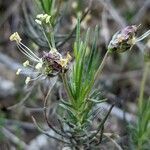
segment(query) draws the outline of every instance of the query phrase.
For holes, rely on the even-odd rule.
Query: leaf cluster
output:
[[[88,29],[83,39],[81,37],[80,24],[80,20],[78,17],[78,23],[76,33],[76,40],[73,47],[74,51],[74,63],[71,71],[69,77],[65,77],[64,81],[65,79],[69,82],[64,84],[67,86],[67,92],[69,96],[69,100],[67,102],[63,100],[62,99],[60,106],[64,108],[64,110],[67,110],[67,122],[69,122],[73,124],[77,131],[85,130],[88,129],[93,113],[93,107],[98,103],[100,103],[104,101],[104,100],[100,98],[100,94],[98,90],[93,90],[93,86],[94,82],[95,74],[100,64],[99,57],[99,53],[97,47],[98,31],[98,27],[96,27],[93,33],[91,32],[93,30]],[[91,39],[92,42],[91,47],[90,48],[88,44]],[[91,34],[91,38],[90,37]]]

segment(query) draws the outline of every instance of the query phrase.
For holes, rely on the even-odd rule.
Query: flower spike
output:
[[[131,25],[133,26],[128,26],[123,29],[120,31],[119,31],[115,34],[114,35],[112,38],[112,39],[109,44],[108,47],[109,52],[116,52],[121,53],[131,49],[136,43],[142,40],[148,36],[150,35],[150,30],[149,30],[146,32],[141,36],[137,38],[136,35],[136,33],[138,29],[141,26]]]

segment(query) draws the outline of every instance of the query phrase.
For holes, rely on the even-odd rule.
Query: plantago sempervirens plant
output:
[[[78,19],[77,27],[76,32],[76,38],[73,49],[74,57],[73,67],[67,73],[67,71],[70,66],[71,57],[68,52],[66,57],[64,57],[56,50],[54,36],[52,33],[50,42],[44,30],[44,26],[49,25],[52,29],[51,22],[51,16],[45,14],[41,14],[36,17],[36,22],[42,29],[44,35],[49,46],[50,50],[49,52],[43,52],[42,58],[36,55],[27,47],[20,41],[22,41],[18,33],[15,33],[10,36],[10,41],[16,41],[18,47],[22,53],[26,55],[29,59],[22,64],[26,67],[32,67],[37,75],[35,79],[31,79],[31,77],[27,77],[26,84],[33,80],[39,79],[43,77],[51,77],[55,76],[59,74],[62,78],[63,84],[67,94],[67,100],[61,99],[58,108],[58,119],[60,123],[61,128],[59,129],[52,126],[47,117],[45,112],[46,119],[49,126],[59,137],[54,137],[57,141],[63,142],[73,149],[87,149],[98,148],[103,141],[104,133],[104,125],[114,105],[111,106],[109,110],[101,121],[96,130],[93,131],[92,127],[92,123],[95,118],[93,114],[96,113],[94,109],[97,103],[101,103],[106,100],[100,98],[100,94],[94,88],[94,84],[96,80],[101,74],[108,55],[114,52],[124,52],[131,49],[137,42],[143,39],[148,35],[149,35],[150,31],[147,32],[140,37],[136,39],[136,34],[138,27],[134,25],[132,26],[128,26],[115,34],[109,44],[108,49],[103,59],[100,63],[97,47],[98,30],[97,26],[95,29],[95,33],[92,38],[92,45],[89,52],[88,43],[90,39],[90,30],[88,30],[86,34],[84,39],[81,38],[80,29],[80,19]],[[49,136],[45,131],[38,127],[42,132]],[[20,74],[21,70],[19,68],[16,74]],[[35,63],[34,67],[31,62]],[[45,109],[46,112],[46,105],[44,105]],[[110,140],[110,136],[108,139]]]

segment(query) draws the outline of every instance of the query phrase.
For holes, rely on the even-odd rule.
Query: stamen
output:
[[[32,61],[39,62],[39,61],[32,56],[23,49],[24,48],[20,46],[22,45],[17,45],[18,49],[27,57],[31,59]]]
[[[32,79],[30,79],[30,81],[34,81],[42,77],[42,76],[46,76],[43,74],[40,75]]]
[[[22,43],[20,42],[21,45],[25,48],[27,49],[25,50],[29,50],[27,51],[31,53],[29,54],[31,54],[36,58],[39,60],[41,59],[38,57],[36,56],[38,55],[36,55],[26,46]]]
[[[150,35],[150,30],[149,30],[146,32],[138,38],[137,37],[136,42],[138,42],[142,40],[148,36]]]
[[[29,78],[28,76],[25,81],[26,86],[31,80],[30,76]]]

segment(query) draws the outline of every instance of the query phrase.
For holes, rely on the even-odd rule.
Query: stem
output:
[[[54,29],[50,21],[49,23],[50,29],[49,30],[51,43],[50,41],[51,45],[51,47],[55,48],[56,50],[55,40],[54,33]]]
[[[103,135],[111,141],[115,146],[118,150],[124,150],[119,146],[121,145],[117,145],[119,144],[113,139],[106,134],[104,133]]]
[[[42,31],[45,38],[48,44],[50,49],[52,49],[52,47],[50,43],[46,34],[43,26],[40,27],[42,27]]]
[[[141,143],[142,142],[138,141],[138,145],[137,150],[142,150]]]
[[[100,139],[98,143],[99,145],[102,141],[104,129],[104,126],[103,124],[100,135]]]
[[[143,104],[143,99],[145,86],[146,80],[148,76],[149,69],[150,63],[146,63],[144,67],[144,71],[141,83],[140,89],[140,93],[138,103],[140,111],[142,110]]]
[[[109,52],[109,50],[106,51],[108,52],[106,52],[104,57],[96,73],[94,77],[94,83],[95,81],[101,73],[107,59]]]
[[[53,127],[53,125],[49,122],[47,114],[47,101],[52,89],[54,85],[51,87],[49,87],[49,89],[47,93],[44,98],[44,115],[47,125],[56,133],[64,137],[67,137],[65,135],[61,133],[61,131]],[[54,84],[55,84],[55,83],[54,82]]]

